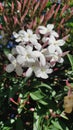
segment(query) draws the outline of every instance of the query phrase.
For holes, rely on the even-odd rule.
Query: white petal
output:
[[[41,65],[44,65],[42,66],[46,65],[46,60],[44,55],[42,53],[40,56],[40,61]]]
[[[17,75],[20,76],[22,75],[23,71],[23,69],[18,65],[17,65],[15,70]]]
[[[8,58],[11,63],[12,63],[17,60],[15,58],[12,54],[8,54]]]
[[[55,36],[50,36],[49,40],[49,44],[54,44],[56,40],[54,37]]]
[[[26,72],[26,77],[30,77],[31,76],[33,71],[32,68],[28,68],[28,70]]]
[[[19,34],[24,36],[26,33],[24,30],[21,30],[18,32]]]
[[[36,44],[33,44],[37,50],[41,50],[42,46],[38,43],[34,43]]]
[[[49,42],[49,38],[47,37],[43,37],[42,40],[43,43],[47,42],[48,40]]]
[[[62,54],[62,49],[58,46],[57,45],[55,47],[57,52],[59,53],[57,54]]]
[[[43,72],[39,73],[35,76],[40,78],[47,79],[48,77],[48,76],[45,72],[41,73]]]
[[[17,47],[16,45],[16,51],[19,53],[17,54],[24,55],[26,54],[26,51],[24,47],[18,45]]]
[[[24,63],[25,61],[25,57],[20,55],[18,55],[17,58],[17,63],[21,64],[20,65]]]
[[[66,42],[62,39],[58,40],[55,42],[59,45],[57,46],[63,46],[65,43]]]
[[[15,67],[14,68],[13,64],[10,64],[6,66],[6,71],[9,73],[13,71],[14,71]]]
[[[53,72],[53,70],[51,69],[47,69],[47,73],[49,74]]]
[[[16,48],[12,48],[12,51],[11,51],[13,55],[17,54]]]
[[[54,45],[52,44],[49,46],[48,47],[49,53],[54,53],[56,49]]]
[[[57,32],[53,31],[52,30],[51,35],[57,38],[59,37],[59,34]]]
[[[33,33],[31,29],[27,29],[27,33],[30,35],[34,34]]]
[[[47,28],[49,32],[53,30],[54,26],[53,24],[49,24],[48,23]]]
[[[64,61],[63,57],[62,59],[61,57],[58,61],[59,63],[63,63]]]
[[[34,51],[33,53],[34,57],[41,59],[40,60],[41,65],[45,66],[44,65],[46,64],[46,60],[44,55],[42,53],[38,51]]]
[[[39,26],[38,28],[40,33],[42,34],[46,34],[47,32],[47,28],[43,26]]]
[[[36,44],[38,42],[37,39],[33,38],[35,37],[30,37],[29,41],[33,44]]]
[[[33,49],[33,47],[29,45],[28,44],[25,48],[29,54],[30,53],[31,53]]]
[[[21,42],[21,40],[22,42],[21,37],[19,37],[14,41],[19,42]]]
[[[17,38],[19,35],[15,32],[13,32],[14,37]]]

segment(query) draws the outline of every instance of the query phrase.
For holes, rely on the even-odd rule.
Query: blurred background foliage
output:
[[[2,4],[2,6],[0,3],[0,130],[54,130],[73,130],[73,105],[71,112],[67,113],[65,111],[64,101],[64,97],[68,95],[69,91],[70,91],[72,95],[73,84],[73,37],[73,4],[72,0],[66,0],[60,1],[55,0],[48,1],[50,0],[33,0],[27,0],[23,2],[23,0],[15,1],[5,0]],[[12,33],[13,31],[17,31],[23,28],[25,29],[28,28],[36,29],[38,25],[45,25],[48,23],[54,23],[56,31],[58,31],[60,37],[64,37],[66,39],[66,43],[62,49],[65,51],[69,51],[69,54],[64,57],[64,63],[60,65],[58,63],[54,68],[54,73],[50,74],[48,79],[46,80],[39,79],[34,77],[34,74],[31,78],[27,78],[19,77],[13,72],[9,75],[6,71],[5,73],[5,66],[8,62],[6,55],[10,51],[12,47],[16,45],[16,43],[12,37]],[[70,81],[67,84],[66,81]]]

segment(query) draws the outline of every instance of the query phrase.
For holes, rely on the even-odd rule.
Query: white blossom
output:
[[[26,76],[29,77],[31,76],[34,71],[36,77],[46,79],[48,78],[48,74],[52,73],[53,70],[51,68],[50,69],[48,65],[42,66],[38,63],[35,64],[34,63],[31,67],[30,66],[26,72]]]
[[[22,68],[21,67],[17,62],[15,58],[12,54],[8,54],[8,58],[11,63],[12,64],[7,65],[6,67],[6,71],[10,73],[10,72],[15,71],[19,77],[20,76],[21,76],[23,72]]]
[[[41,26],[38,27],[40,34],[46,35],[45,34],[53,35],[55,37],[59,37],[58,33],[53,30],[54,26],[53,24],[48,24],[47,27]]]
[[[61,48],[65,43],[66,42],[62,39],[57,38],[59,37],[58,33],[54,30],[54,26],[53,24],[49,24],[45,27],[46,26],[39,26],[38,28],[39,32],[36,34],[37,31],[34,31],[30,29],[24,30],[20,30],[18,33],[14,32],[13,33],[14,37],[16,42],[18,42],[18,46],[17,44],[14,49],[13,47],[10,54],[8,54],[8,58],[11,63],[10,64],[6,66],[6,71],[10,73],[11,72],[15,71],[19,76],[25,75],[26,77],[30,77],[34,72],[34,75],[38,78],[40,78],[47,79],[52,72],[53,72],[53,68],[56,64],[57,62],[59,63],[63,63],[64,59],[63,58],[63,54],[64,56],[65,52],[63,53],[62,49]]]

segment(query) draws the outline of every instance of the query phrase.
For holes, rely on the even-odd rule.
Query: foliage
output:
[[[39,0],[37,3],[37,0],[21,0],[17,1],[12,0],[12,1],[7,0],[3,3],[5,4],[0,3],[0,36],[1,34],[0,41],[0,130],[54,130],[72,130],[73,128],[73,112],[69,113],[65,113],[64,97],[68,96],[70,97],[72,93],[73,85],[73,48],[72,50],[73,44],[73,28],[72,30],[73,25],[72,20],[73,22],[72,14],[73,16],[73,3],[72,1],[70,2],[58,4],[56,3],[52,3],[48,0]],[[11,52],[12,48],[17,45],[16,41],[13,37],[13,31],[14,31],[18,32],[19,30],[24,28],[25,30],[29,28],[34,30],[40,25],[46,25],[47,23],[51,23],[55,25],[55,30],[57,30],[61,38],[63,37],[66,42],[66,43],[62,48],[62,50],[67,51],[69,51],[69,55],[68,53],[64,58],[64,62],[61,64],[56,64],[53,69],[54,72],[49,75],[48,79],[45,79],[37,78],[33,75],[30,77],[23,77],[17,76],[15,72],[10,73],[10,74],[5,71],[6,66],[8,63],[7,55]]]

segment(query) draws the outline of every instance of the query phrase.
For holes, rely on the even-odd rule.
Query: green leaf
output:
[[[37,101],[43,105],[48,105],[48,103],[47,102],[43,100],[41,100]]]
[[[71,65],[73,71],[73,56],[71,54],[67,54],[69,60]]]
[[[55,127],[60,130],[64,130],[63,129],[60,125],[58,121],[52,121],[54,120],[51,121],[54,126]]]
[[[61,113],[60,116],[65,119],[68,120],[68,117],[63,113]]]
[[[33,126],[33,130],[42,130],[42,128],[40,124],[41,124],[41,116],[38,115],[37,112],[34,112],[34,117]]]
[[[51,90],[52,89],[51,86],[47,85],[49,84],[41,83],[42,84],[37,86],[40,87],[44,87]]]
[[[4,53],[7,57],[9,53],[9,50],[5,48],[4,51]]]
[[[44,98],[44,94],[39,90],[37,91],[31,92],[30,95],[32,99],[36,101],[41,99]]]

